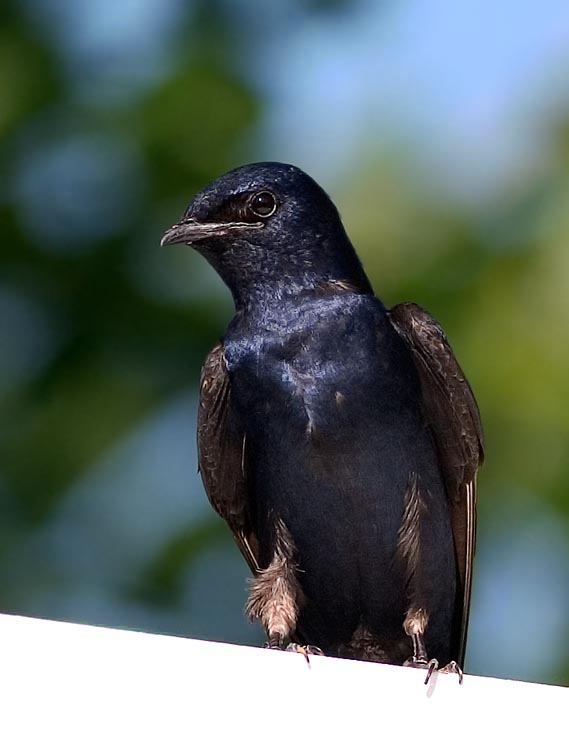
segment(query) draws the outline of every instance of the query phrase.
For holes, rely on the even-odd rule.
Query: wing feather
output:
[[[450,502],[450,513],[459,577],[462,590],[462,603],[458,608],[454,635],[456,660],[463,665],[470,605],[473,560],[475,547],[477,490],[476,477],[484,456],[482,427],[478,407],[470,386],[459,365],[441,327],[429,313],[415,303],[403,303],[393,308],[389,314],[394,327],[407,344],[412,355],[420,379],[424,414],[432,429]]]
[[[200,385],[200,396],[198,416],[198,463],[208,498],[213,508],[227,523],[245,560],[254,574],[258,572],[258,543],[251,527],[251,499],[247,479],[246,434],[239,424],[231,405],[231,384],[224,360],[222,343],[218,343],[209,354],[202,369]]]

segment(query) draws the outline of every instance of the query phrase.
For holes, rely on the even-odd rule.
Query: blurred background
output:
[[[567,683],[569,678],[569,8],[565,0],[543,0],[539,3],[423,0],[281,0],[264,4],[243,0],[3,0],[0,17],[0,611],[244,643],[262,643],[263,635],[243,617],[247,571],[225,528],[207,504],[196,469],[195,424],[199,366],[233,314],[229,294],[202,259],[188,247],[159,248],[160,236],[180,215],[194,192],[220,173],[242,163],[266,159],[297,163],[323,184],[335,200],[378,293],[387,305],[411,299],[428,308],[443,324],[478,397],[486,432],[487,459],[480,476],[480,519],[467,669],[480,674]]]

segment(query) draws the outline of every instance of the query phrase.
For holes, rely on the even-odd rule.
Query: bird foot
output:
[[[296,643],[292,642],[286,647],[286,651],[302,654],[305,658],[308,665],[310,665],[309,655],[324,655],[322,650],[319,648],[314,646],[308,645],[303,646]]]
[[[432,677],[433,672],[439,669],[439,662],[435,659],[428,660],[426,659],[417,658],[413,656],[408,659],[404,662],[403,666],[428,670],[423,684],[427,685]]]
[[[298,653],[303,655],[309,665],[310,665],[309,655],[324,655],[323,651],[318,647],[310,645],[302,645],[292,642],[288,644],[285,649],[282,639],[273,638],[264,644],[264,648],[272,650],[285,650],[289,652]]]
[[[428,671],[423,684],[427,685],[435,671],[446,674],[454,673],[458,675],[459,680],[459,684],[462,684],[463,678],[463,672],[455,660],[453,660],[443,667],[439,668],[439,664],[437,659],[426,660],[422,659],[416,659],[414,656],[405,661],[403,666],[425,669]]]
[[[283,650],[284,646],[283,646],[282,642],[274,641],[268,641],[263,644],[263,648],[271,650]]]
[[[463,672],[461,668],[456,661],[452,660],[447,665],[437,670],[441,673],[449,674],[453,673],[458,675],[459,684],[462,684],[463,680]]]

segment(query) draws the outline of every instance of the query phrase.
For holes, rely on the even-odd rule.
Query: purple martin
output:
[[[210,503],[227,523],[252,572],[247,612],[265,627],[269,647],[302,649],[343,657],[422,667],[449,665],[457,671],[463,666],[470,602],[476,519],[476,476],[483,459],[482,427],[475,398],[441,327],[428,312],[411,302],[387,309],[375,295],[331,199],[311,177],[292,165],[260,162],[235,169],[212,182],[194,197],[180,221],[164,234],[162,245],[183,243],[193,246],[216,270],[232,293],[236,312],[222,338],[207,357],[201,376],[198,428],[199,467]]]

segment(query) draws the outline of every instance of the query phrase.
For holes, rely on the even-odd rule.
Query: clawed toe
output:
[[[310,661],[309,656],[318,655],[324,655],[323,651],[318,647],[311,645],[303,645],[293,642],[289,643],[285,648],[281,638],[269,638],[269,641],[264,644],[264,648],[272,650],[285,650],[289,652],[302,654],[310,666]]]
[[[405,661],[403,666],[416,668],[423,669],[427,669],[427,674],[425,678],[424,683],[426,685],[428,684],[431,678],[434,671],[438,670],[438,661],[435,659],[428,660],[426,659],[419,659],[415,657],[411,657]]]
[[[414,657],[409,657],[402,665],[406,667],[421,668],[427,668],[429,664],[429,660],[418,659]]]
[[[462,684],[463,680],[463,672],[461,668],[456,661],[452,660],[446,665],[438,670],[438,671],[442,673],[449,674],[453,673],[458,675],[459,684]]]
[[[427,674],[424,681],[424,685],[428,685],[434,671],[439,670],[439,662],[435,659],[431,659],[427,666]]]
[[[287,646],[286,650],[290,652],[298,653],[302,654],[305,658],[308,664],[310,665],[309,655],[324,655],[322,650],[320,648],[310,645],[302,645],[292,642]]]
[[[404,662],[403,666],[416,668],[427,669],[427,674],[423,683],[427,685],[435,671],[440,673],[449,674],[453,673],[458,675],[459,680],[459,684],[462,684],[463,678],[463,672],[457,662],[453,660],[443,667],[439,667],[437,659],[426,660],[418,659],[411,657]]]

